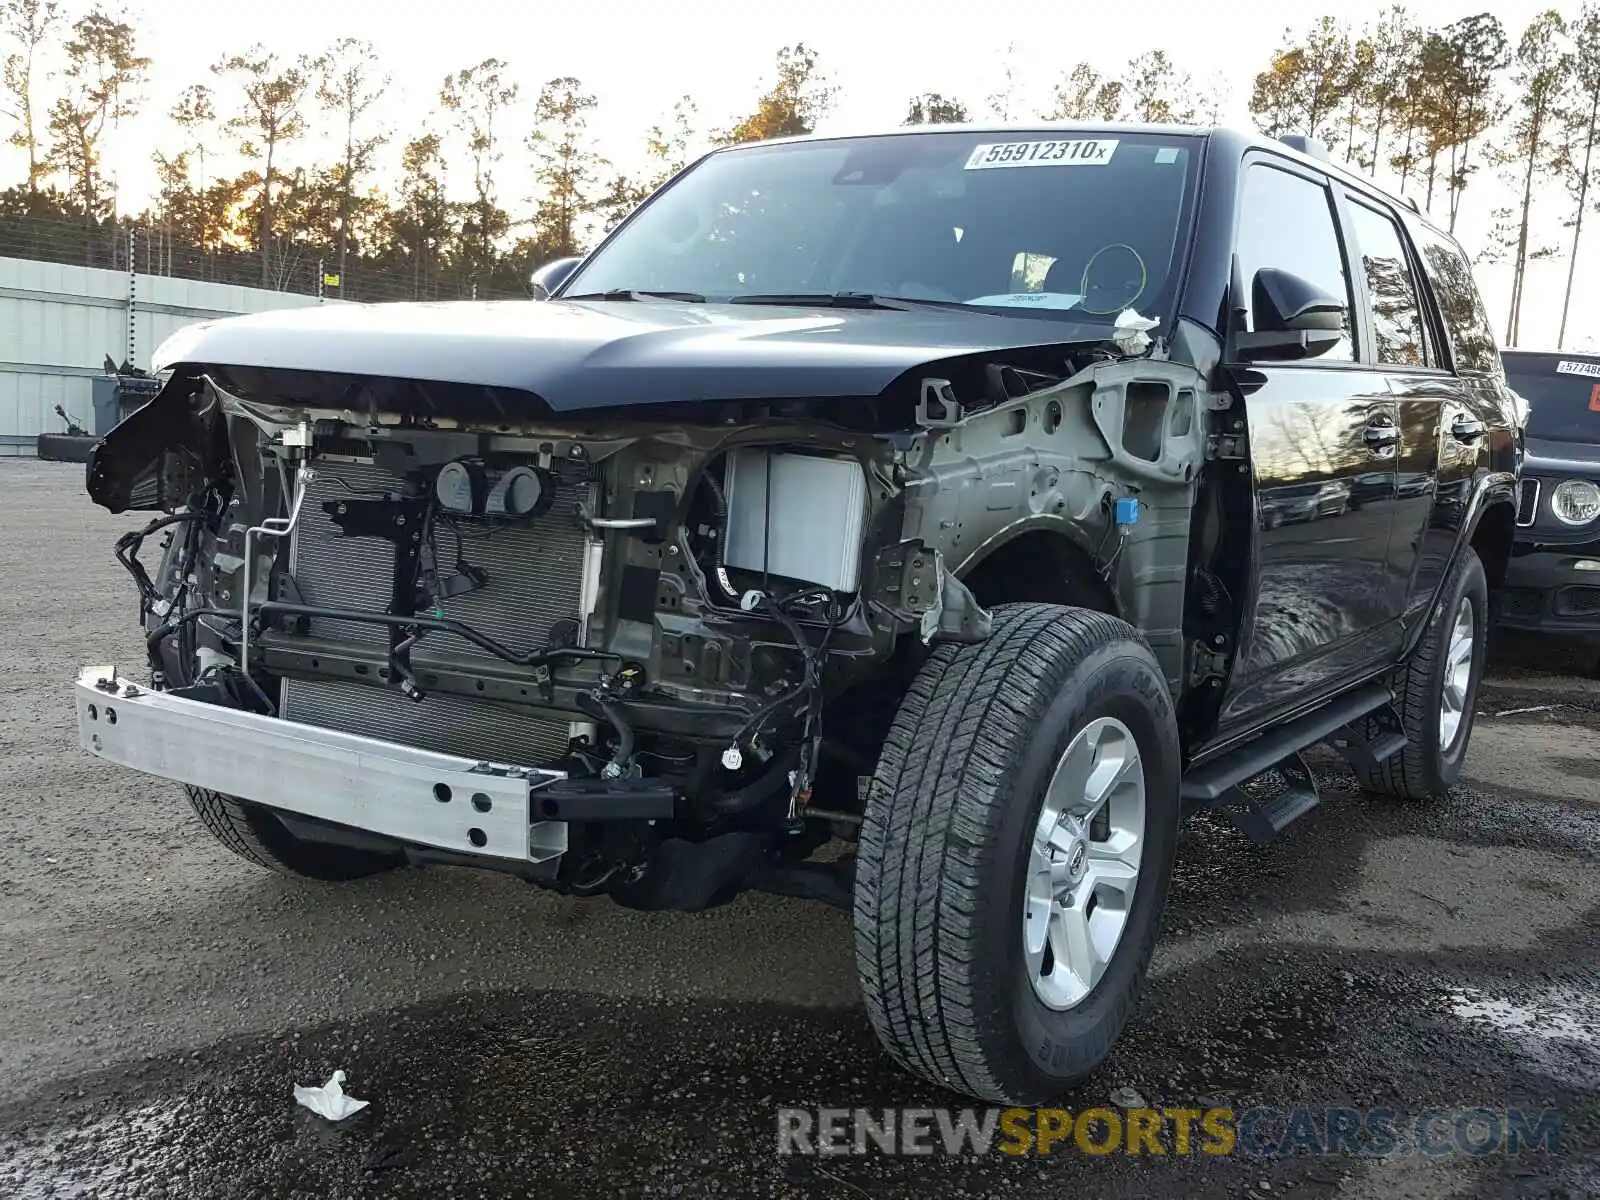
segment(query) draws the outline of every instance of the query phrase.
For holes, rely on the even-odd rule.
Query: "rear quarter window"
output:
[[[1497,344],[1467,257],[1453,242],[1419,222],[1412,222],[1411,227],[1414,242],[1421,256],[1424,272],[1437,300],[1458,373],[1499,377],[1503,370]]]

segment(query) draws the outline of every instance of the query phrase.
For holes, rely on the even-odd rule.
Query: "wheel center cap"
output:
[[[1082,874],[1086,858],[1086,846],[1083,838],[1076,838],[1073,843],[1068,855],[1068,869],[1074,880]]]

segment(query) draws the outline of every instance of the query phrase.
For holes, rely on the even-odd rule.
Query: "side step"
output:
[[[1369,770],[1403,752],[1410,742],[1403,730],[1399,716],[1390,702],[1366,714],[1366,719],[1372,721],[1376,727],[1374,734],[1368,738],[1355,724],[1330,737],[1327,741],[1354,767]]]
[[[1250,839],[1259,843],[1271,842],[1289,825],[1315,808],[1321,799],[1317,781],[1299,751],[1294,751],[1272,768],[1284,781],[1283,790],[1269,797],[1252,798],[1237,787],[1230,789],[1232,802],[1226,811],[1234,824]]]
[[[1356,766],[1385,761],[1403,750],[1408,743],[1392,705],[1392,694],[1385,684],[1373,683],[1338,697],[1322,707],[1267,732],[1222,757],[1191,772],[1183,781],[1180,794],[1185,809],[1226,808],[1237,826],[1255,841],[1269,841],[1318,805],[1321,796],[1315,776],[1306,763],[1302,751],[1325,741]],[[1284,786],[1271,796],[1251,797],[1240,786],[1268,772],[1277,772]],[[1364,737],[1360,725],[1369,718],[1375,721],[1379,729],[1375,737]]]

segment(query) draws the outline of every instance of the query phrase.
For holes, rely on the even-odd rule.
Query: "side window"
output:
[[[1423,315],[1413,274],[1400,233],[1392,219],[1351,197],[1349,207],[1356,249],[1359,253],[1373,310],[1376,361],[1384,365],[1426,366]]]
[[[1291,172],[1260,164],[1249,165],[1242,181],[1237,249],[1246,289],[1250,289],[1256,272],[1263,267],[1285,270],[1315,284],[1331,296],[1342,298],[1347,308],[1344,339],[1315,361],[1351,361],[1354,356],[1349,324],[1350,288],[1328,187]]]
[[[1419,250],[1424,272],[1434,292],[1454,353],[1457,372],[1499,377],[1503,370],[1495,337],[1466,257],[1454,243],[1420,223],[1413,223],[1413,234]]]

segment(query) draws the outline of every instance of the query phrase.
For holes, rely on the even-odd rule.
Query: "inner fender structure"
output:
[[[1176,695],[1183,677],[1183,611],[1192,511],[1205,456],[1204,383],[1194,368],[1167,360],[1099,362],[1056,384],[970,415],[932,424],[916,438],[905,456],[908,466],[905,536],[937,551],[954,575],[965,576],[1012,539],[1037,530],[1053,531],[1082,548],[1128,620],[1144,630]]]

